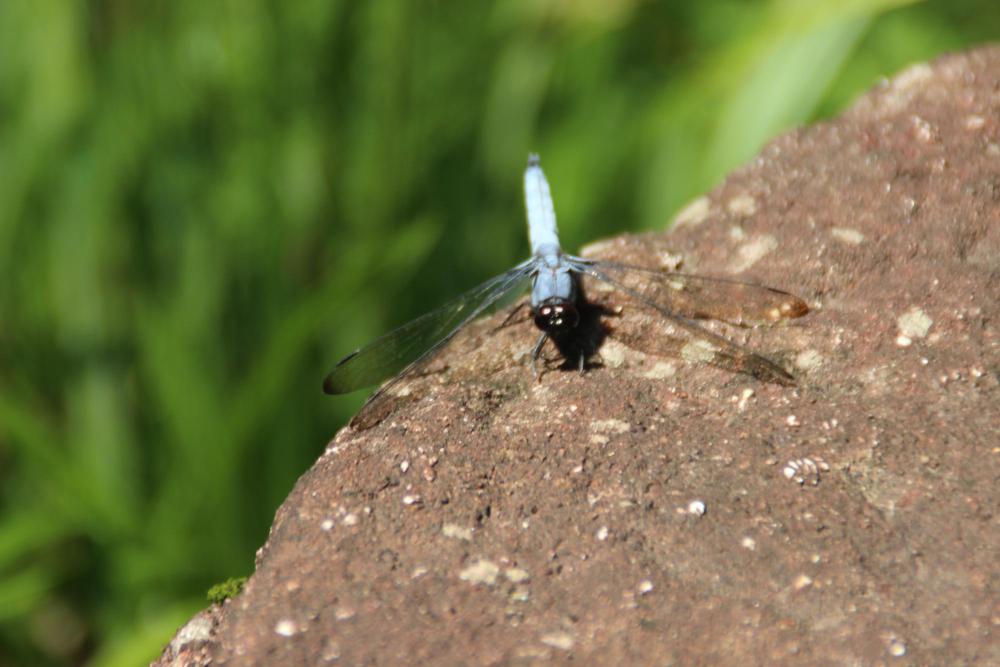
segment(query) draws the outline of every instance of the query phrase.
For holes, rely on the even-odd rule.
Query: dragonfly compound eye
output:
[[[545,301],[535,310],[534,321],[537,327],[544,332],[552,334],[568,331],[576,327],[579,322],[579,314],[574,304],[568,300],[553,298]]]

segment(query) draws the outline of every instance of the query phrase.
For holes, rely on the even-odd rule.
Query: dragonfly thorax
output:
[[[580,318],[579,313],[573,301],[558,297],[550,297],[534,308],[534,322],[539,329],[548,334],[559,334],[571,330],[577,326]]]

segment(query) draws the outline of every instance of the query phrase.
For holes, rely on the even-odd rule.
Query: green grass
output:
[[[240,593],[248,577],[234,577],[226,580],[209,588],[206,594],[207,601],[211,604],[222,604],[226,600],[234,597]]]
[[[994,1],[913,4],[896,0],[729,2],[597,2],[413,3],[402,0],[211,3],[71,3],[10,1],[0,9],[0,367],[0,665],[132,665],[154,658],[176,627],[204,604],[204,592],[213,582],[249,574],[276,507],[364,397],[329,399],[319,391],[324,374],[340,354],[526,256],[520,178],[527,152],[539,151],[553,187],[566,248],[620,231],[663,228],[675,210],[750,157],[777,131],[836,111],[882,77],[909,63],[1000,35],[1000,11]]]

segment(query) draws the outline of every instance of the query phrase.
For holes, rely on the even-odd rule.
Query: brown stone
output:
[[[793,370],[799,385],[787,387],[639,351],[610,335],[597,363],[583,375],[551,365],[537,384],[520,358],[536,335],[527,321],[495,331],[502,314],[457,338],[370,430],[342,430],[282,505],[244,593],[211,614],[211,637],[199,633],[191,664],[210,664],[489,665],[544,663],[585,665],[914,664],[1000,664],[1000,567],[1000,304],[1000,48],[988,48],[912,67],[865,96],[840,118],[782,135],[685,214],[672,232],[603,243],[593,252],[654,266],[678,255],[687,271],[749,279],[791,291],[807,300],[813,312],[783,327],[714,329]],[[656,321],[626,302],[612,320],[655,331]],[[188,646],[175,641],[159,662],[168,665]]]

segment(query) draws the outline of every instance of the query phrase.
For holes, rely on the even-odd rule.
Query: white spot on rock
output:
[[[916,89],[933,78],[934,74],[932,68],[924,62],[908,68],[901,72],[887,84],[886,94],[877,99],[878,105],[874,110],[881,117],[895,113],[904,108],[916,93]]]
[[[200,615],[195,617],[180,629],[174,638],[170,643],[170,648],[175,655],[181,652],[186,646],[195,642],[210,640],[212,636],[213,628],[212,622],[204,616]]]
[[[669,378],[676,374],[676,366],[672,363],[660,361],[655,364],[652,368],[642,375],[644,378],[656,380],[661,380]]]
[[[926,120],[914,114],[911,118],[911,122],[916,138],[923,143],[930,143],[935,137],[936,132],[934,127]]]
[[[696,226],[702,223],[708,218],[710,210],[710,200],[705,196],[701,196],[691,202],[678,212],[674,219],[673,224],[677,226],[686,225]]]
[[[727,209],[731,215],[745,218],[753,216],[757,211],[757,203],[754,197],[744,194],[732,198],[727,203]]]
[[[631,428],[630,424],[624,421],[612,418],[605,420],[596,420],[591,422],[590,427],[592,431],[600,433],[609,433],[620,434],[629,432]]]
[[[783,475],[788,479],[802,485],[808,483],[812,486],[818,485],[821,472],[826,472],[830,470],[829,465],[822,459],[818,457],[805,457],[803,458],[790,460],[782,470]]]
[[[811,371],[820,367],[823,363],[823,356],[816,350],[810,349],[799,353],[796,357],[794,362],[796,367],[804,371]]]
[[[694,363],[710,363],[714,358],[718,348],[705,340],[695,339],[685,344],[681,350],[681,357],[686,361]]]
[[[654,585],[651,580],[645,580],[640,583],[638,587],[638,591],[640,595],[645,595],[653,591]]]
[[[460,571],[459,576],[461,580],[476,584],[494,585],[501,569],[494,563],[488,560],[483,559],[479,559]]]
[[[281,636],[288,637],[293,636],[297,631],[297,626],[292,620],[286,619],[282,619],[276,624],[274,629],[275,633]]]
[[[934,321],[919,307],[913,307],[905,313],[897,318],[897,325],[901,335],[911,339],[925,338]]]
[[[774,236],[768,235],[762,235],[740,246],[737,252],[738,258],[731,268],[734,273],[739,273],[748,269],[769,253],[778,248],[778,241]]]
[[[810,586],[814,582],[809,576],[804,574],[800,574],[793,583],[793,588],[797,591],[801,590]]]
[[[467,541],[471,541],[473,537],[473,532],[471,528],[467,528],[454,523],[445,523],[442,527],[442,534],[446,537]]]
[[[746,549],[751,551],[755,551],[757,544],[755,539],[748,536],[746,536],[741,539],[741,546]]]
[[[683,261],[683,256],[679,254],[670,253],[666,251],[658,251],[656,254],[659,265],[662,269],[669,271],[677,271]]]
[[[514,567],[505,569],[504,576],[513,583],[521,583],[529,580],[530,576],[529,572],[521,568]]]
[[[530,591],[520,587],[516,587],[510,594],[510,599],[515,602],[527,602],[530,598]]]
[[[865,237],[860,231],[850,228],[845,228],[835,227],[830,230],[831,236],[835,239],[851,245],[859,245],[865,241]]]
[[[568,633],[560,631],[542,635],[540,639],[543,644],[562,650],[570,650],[574,644],[574,638]]]
[[[334,639],[327,639],[321,653],[321,659],[327,662],[333,662],[338,660],[341,654],[339,645]]]
[[[602,346],[600,353],[601,362],[606,366],[613,368],[619,368],[624,364],[627,348],[618,341],[610,340]]]
[[[328,532],[333,528],[334,522],[332,519],[325,519],[320,523],[321,530]]]
[[[703,516],[706,511],[706,504],[701,500],[693,500],[688,504],[687,509],[687,513],[691,515],[698,516]]]
[[[901,72],[891,81],[891,85],[897,90],[902,91],[919,85],[933,78],[933,70],[927,63],[920,63],[907,68]]]
[[[609,528],[606,526],[601,526],[595,533],[596,539],[600,541],[605,541],[609,534]]]
[[[348,526],[353,526],[357,524],[359,520],[357,514],[353,513],[349,513],[343,517],[342,521],[343,525]]]

